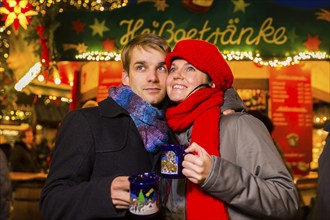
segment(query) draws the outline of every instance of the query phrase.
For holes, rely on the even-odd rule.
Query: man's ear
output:
[[[215,88],[216,87],[214,83],[212,83],[214,82],[210,83],[211,88]]]
[[[122,84],[128,86],[129,86],[129,73],[128,75],[127,71],[123,70],[122,73]]]

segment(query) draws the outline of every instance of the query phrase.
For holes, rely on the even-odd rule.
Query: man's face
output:
[[[34,139],[34,135],[32,131],[27,131],[25,134],[25,138],[23,138],[23,142],[30,145],[31,144],[33,143]]]
[[[166,93],[166,85],[165,85],[168,72],[165,63],[165,56],[167,55],[149,47],[148,50],[146,50],[139,46],[134,48],[131,52],[131,60],[129,68],[129,74],[124,70],[122,77],[123,84],[129,86],[136,95],[140,96],[144,100],[152,105],[157,105],[161,103],[165,97]]]

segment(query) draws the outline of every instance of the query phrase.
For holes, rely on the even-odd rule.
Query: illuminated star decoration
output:
[[[84,23],[79,20],[76,20],[72,22],[72,28],[76,34],[78,34],[84,32],[85,24],[86,23]]]
[[[96,19],[94,19],[94,23],[93,25],[89,25],[89,26],[93,31],[92,36],[97,35],[95,34],[99,34],[102,38],[103,36],[103,32],[108,31],[109,31],[109,27],[108,29],[105,25],[105,21],[104,19],[101,23]]]
[[[313,51],[317,51],[319,50],[319,46],[321,42],[318,38],[319,37],[318,35],[314,36],[313,36],[309,34],[308,35],[308,39],[305,43],[304,41],[304,44],[307,48],[308,51],[315,50]]]
[[[79,43],[76,48],[76,50],[77,50],[79,54],[83,53],[87,51],[88,46],[83,43]]]
[[[30,24],[30,17],[38,14],[38,12],[32,10],[31,5],[28,1],[29,0],[20,0],[22,1],[16,0],[5,0],[3,3],[4,6],[0,8],[0,13],[3,14],[2,21],[5,21],[5,26],[6,28],[12,24],[13,24],[15,30],[17,31],[20,25],[26,30],[27,29],[27,25]]]
[[[116,40],[113,40],[109,38],[105,39],[107,40],[102,41],[102,44],[104,48],[104,50],[110,52],[116,50],[117,48],[115,44]]]
[[[153,2],[155,3],[154,6],[157,10],[158,11],[165,11],[166,7],[168,7],[167,3],[166,5],[166,0],[137,0],[138,5],[140,3],[149,2]]]
[[[245,8],[249,6],[251,4],[249,3],[245,3],[245,1],[243,0],[232,0],[232,3],[235,5],[234,10],[233,12],[236,13],[234,12],[243,11],[241,12],[245,13]]]
[[[155,5],[155,6],[158,12],[159,11],[165,11],[166,7],[168,7],[167,3],[166,5],[166,0],[156,0]]]
[[[315,14],[317,19],[324,20],[330,22],[330,13],[329,11],[324,9],[319,9],[321,10],[320,12],[316,12]]]

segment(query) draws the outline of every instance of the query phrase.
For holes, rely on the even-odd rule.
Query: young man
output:
[[[48,177],[41,196],[41,212],[44,219],[100,219],[129,218],[128,208],[129,200],[129,187],[128,176],[136,173],[157,170],[156,163],[158,156],[157,147],[168,141],[167,134],[167,127],[161,110],[161,106],[166,95],[165,83],[167,76],[167,71],[165,63],[165,56],[171,50],[165,39],[153,34],[147,34],[136,37],[123,48],[122,55],[123,70],[122,77],[122,85],[110,89],[108,98],[100,102],[99,106],[71,111],[62,122],[56,142],[54,156],[52,160]]]

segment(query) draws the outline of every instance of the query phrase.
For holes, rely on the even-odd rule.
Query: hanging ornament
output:
[[[0,7],[0,13],[3,14],[2,19],[2,21],[5,21],[5,26],[6,28],[13,24],[14,28],[14,30],[18,30],[19,26],[22,26],[26,31],[27,27],[27,26],[30,22],[30,17],[38,14],[38,12],[32,10],[30,2],[29,4],[27,0],[4,0],[3,5],[3,7]]]
[[[50,59],[49,54],[49,50],[47,46],[47,39],[44,32],[45,31],[45,27],[43,26],[36,26],[37,32],[40,38],[41,50],[41,62],[43,66],[48,67],[49,65]]]

